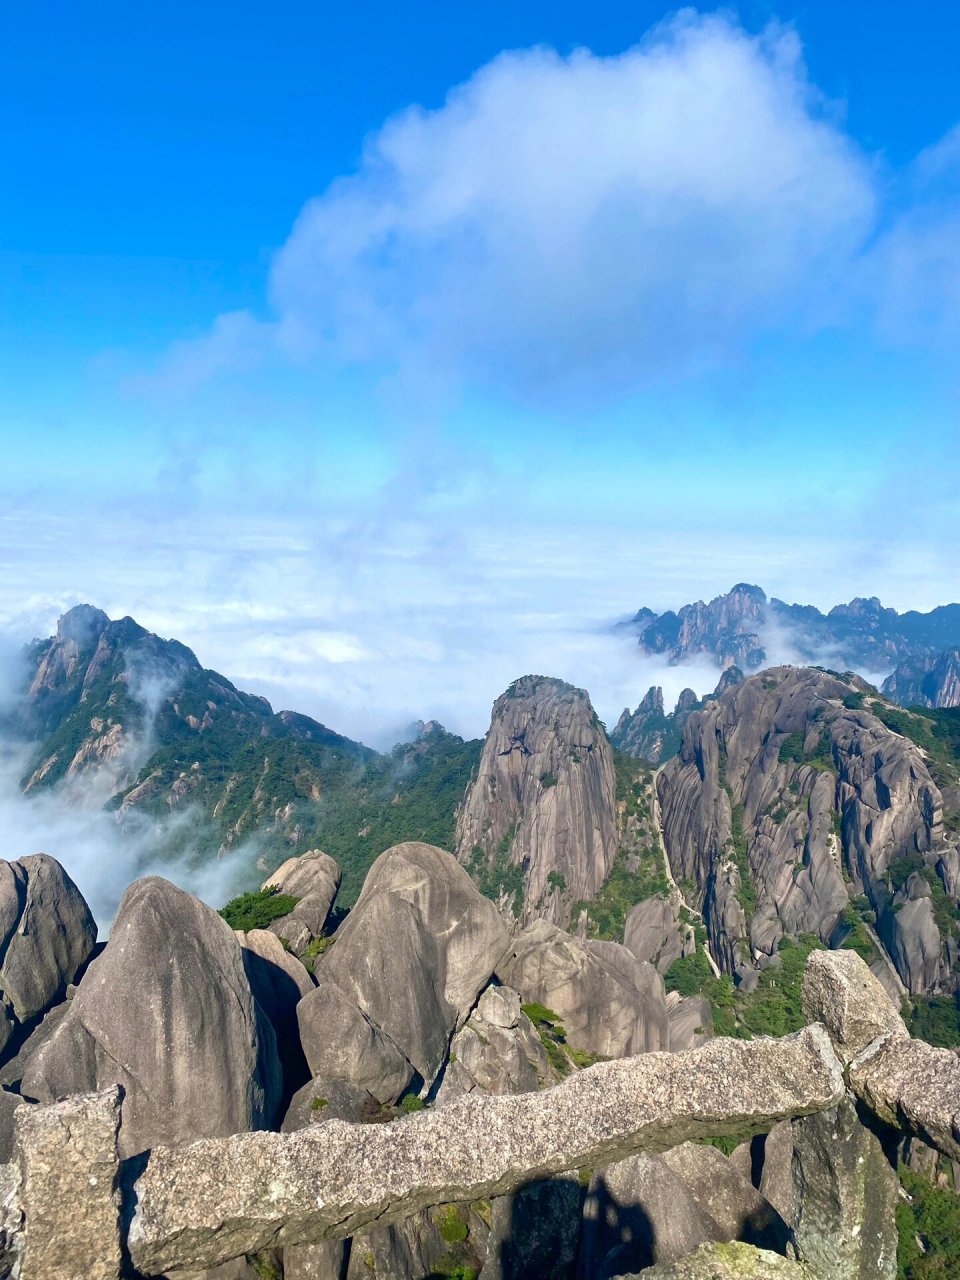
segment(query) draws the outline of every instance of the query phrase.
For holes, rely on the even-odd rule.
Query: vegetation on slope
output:
[[[900,1182],[909,1199],[899,1201],[896,1211],[898,1238],[898,1280],[958,1280],[960,1276],[960,1198],[952,1191],[934,1186],[904,1166],[899,1169]]]
[[[772,965],[761,973],[757,989],[748,995],[737,989],[730,975],[715,976],[703,951],[705,940],[702,929],[698,929],[698,946],[695,955],[675,960],[665,975],[667,991],[676,991],[682,996],[702,995],[709,1000],[713,1010],[715,1034],[745,1039],[763,1035],[781,1036],[800,1029],[805,1023],[801,1005],[801,989],[804,966],[810,953],[823,945],[815,936],[805,935],[796,942],[786,937],[782,939],[779,950],[779,965]]]

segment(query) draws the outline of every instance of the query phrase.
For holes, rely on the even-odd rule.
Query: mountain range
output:
[[[734,666],[750,671],[768,664],[768,651],[789,650],[791,660],[857,671],[871,677],[890,671],[882,691],[901,705],[950,706],[960,705],[960,604],[946,604],[925,613],[914,611],[900,612],[883,606],[878,598],[857,598],[834,607],[825,614],[812,605],[789,604],[767,596],[759,586],[741,583],[707,603],[700,601],[660,613],[644,606],[619,626],[636,634],[639,647],[645,654],[665,655],[672,664],[707,654],[722,668]]]
[[[98,1112],[141,1197],[161,1163],[207,1151],[200,1193],[232,1196],[229,1227],[195,1250],[196,1175],[177,1177],[163,1204],[174,1220],[162,1266],[142,1252],[143,1274],[221,1275],[196,1266],[234,1259],[236,1280],[366,1280],[624,1277],[663,1260],[675,1280],[740,1275],[895,1278],[898,1253],[957,1233],[939,1152],[957,1156],[953,1103],[960,1032],[960,707],[900,707],[858,675],[815,667],[725,668],[713,693],[686,691],[670,714],[657,687],[608,734],[586,691],[549,675],[522,675],[495,700],[485,738],[466,742],[430,721],[409,742],[381,755],[305,716],[273,708],[202,665],[188,648],[84,605],[61,618],[55,637],[33,643],[2,738],[24,761],[20,785],[27,798],[104,804],[123,834],[151,824],[172,849],[186,841],[195,860],[235,859],[251,886],[218,913],[156,874],[129,883],[105,943],[68,867],[42,852],[0,866],[0,1175],[22,1162],[0,1222],[0,1276],[16,1274],[16,1250],[47,1248],[53,1269],[22,1272],[54,1280],[77,1240],[88,1245],[94,1220],[143,1250],[140,1222],[118,1212],[110,1175],[105,1212],[91,1215],[105,1161],[70,1183]],[[324,1150],[324,1124],[340,1122],[334,1182],[352,1160],[378,1183],[395,1176],[406,1135],[427,1134],[425,1150],[473,1167],[496,1158],[525,1113],[521,1095],[544,1093],[545,1142],[596,1124],[605,1163],[549,1181],[490,1177],[491,1199],[457,1201],[448,1174],[386,1222],[366,1209],[321,1240],[303,1211],[324,1207],[307,1164],[283,1163],[282,1152]],[[891,1129],[884,1138],[844,1089],[876,1049],[908,1057],[889,1105],[868,1084],[859,1094]],[[646,1143],[653,1114],[683,1114],[663,1144],[621,1160],[608,1142],[610,1119],[637,1105]],[[294,1226],[281,1238],[263,1226],[296,1178]],[[697,1245],[741,1239],[772,1248],[759,1272],[753,1250],[702,1254]],[[483,1116],[480,1140],[462,1147],[465,1118]],[[371,1158],[373,1126],[397,1124]],[[624,1081],[637,1071],[639,1099],[625,1104]],[[787,1263],[785,1251],[820,1260],[819,1269]],[[830,1086],[811,1100],[811,1072]]]
[[[253,850],[248,876],[263,875],[290,855],[322,847],[343,869],[343,904],[352,904],[375,857],[400,840],[422,840],[454,852],[483,892],[525,925],[539,919],[586,937],[622,940],[632,932],[635,945],[669,965],[701,954],[745,992],[753,990],[786,938],[812,937],[824,945],[857,945],[889,988],[928,997],[960,986],[957,904],[960,899],[960,709],[901,709],[859,677],[813,668],[772,668],[747,676],[728,666],[715,691],[701,700],[689,689],[669,715],[657,688],[608,735],[585,691],[547,676],[523,676],[495,701],[486,738],[467,742],[431,721],[411,741],[381,755],[298,713],[274,709],[202,665],[186,646],[154,636],[129,618],[113,621],[91,606],[78,606],[61,619],[55,636],[30,646],[26,674],[11,721],[25,752],[23,791],[83,789],[101,799],[123,830],[149,820],[171,847],[201,860]]]

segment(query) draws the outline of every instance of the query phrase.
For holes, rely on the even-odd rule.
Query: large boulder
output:
[[[661,974],[665,974],[676,959],[694,953],[696,945],[692,926],[681,923],[678,904],[660,896],[653,896],[636,904],[627,915],[624,928],[624,944],[639,960],[653,963]]]
[[[312,942],[321,937],[328,922],[341,882],[340,868],[334,859],[320,850],[313,850],[287,860],[264,881],[263,888],[275,887],[283,894],[297,898],[298,902],[293,911],[270,924],[268,930],[287,943],[294,954],[300,957],[304,955]]]
[[[120,1146],[124,1158],[164,1142],[172,1144],[265,1127],[271,1122],[279,1098],[280,1074],[273,1031],[254,999],[245,973],[240,943],[225,921],[199,900],[156,876],[136,881],[123,895],[107,948],[90,966],[64,1016],[28,1064],[20,1085],[23,1095],[45,1103],[121,1083],[125,1091]]]
[[[445,1060],[452,1035],[462,1025],[508,946],[508,931],[504,919],[450,854],[427,844],[410,841],[387,850],[372,865],[357,903],[339,930],[335,942],[317,963],[318,989],[301,1002],[297,1012],[305,1051],[314,1073],[333,1075],[323,1043],[332,1039],[327,1029],[331,1017],[342,1023],[344,1003],[355,1007],[379,1038],[378,1044],[392,1048],[410,1064],[409,1082],[417,1077],[424,1088],[432,1083]],[[368,1043],[366,1032],[354,1018],[354,1037]]]
[[[610,1058],[669,1048],[670,1036],[663,980],[652,965],[640,961],[622,945],[610,942],[580,941],[541,919],[517,934],[499,967],[498,978],[519,992],[525,1001],[538,1003],[555,1012],[563,1023],[568,1041],[575,1049]]]
[[[711,1004],[705,997],[697,996],[679,998],[675,992],[667,994],[667,1005],[669,1032],[669,1047],[672,1052],[681,1052],[698,1046],[713,1036],[713,1012]]]
[[[851,950],[836,951],[813,951],[806,963],[802,986],[802,1008],[807,1021],[825,1024],[838,1056],[847,1064],[880,1036],[890,1035],[896,1038],[907,1038],[908,1032],[899,1013],[881,984],[860,956]]]
[[[88,906],[74,882],[56,860],[42,853],[10,862],[0,861],[0,1052],[11,1051],[21,1027],[34,1021],[62,996],[89,960],[96,944],[97,928]]]
[[[492,985],[486,989],[468,1020],[453,1038],[449,1059],[436,1099],[441,1105],[465,1094],[475,1092],[497,1095],[529,1092],[556,1082],[558,1078],[536,1028],[522,1011],[519,994],[509,987]]]
[[[302,1045],[312,1076],[330,1080],[340,1080],[365,1089],[381,1102],[392,1103],[405,1091],[416,1073],[409,1059],[369,1016],[362,1011],[354,1000],[333,983],[323,981],[296,1007]]]
[[[727,1244],[705,1244],[691,1254],[676,1261],[660,1264],[643,1271],[642,1276],[620,1276],[617,1280],[826,1280],[806,1265],[764,1249],[759,1249],[747,1244],[735,1242]]]

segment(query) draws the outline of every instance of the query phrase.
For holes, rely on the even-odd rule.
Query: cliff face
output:
[[[613,752],[586,693],[558,680],[529,675],[515,682],[495,703],[476,778],[471,784],[457,821],[456,855],[487,890],[511,903],[524,921],[540,917],[565,926],[573,901],[594,898],[608,876],[618,852]]]
[[[869,958],[875,970],[891,984],[890,961],[911,993],[955,988],[957,840],[945,832],[942,796],[919,746],[878,719],[889,705],[865,692],[867,687],[812,669],[775,668],[752,677],[689,717],[679,755],[657,777],[665,847],[674,875],[704,914],[713,955],[722,967],[751,983],[751,971],[769,964],[783,935],[815,934],[831,945],[852,945]]]
[[[922,706],[930,708],[948,708],[960,706],[960,649],[954,648],[933,656],[910,660],[900,664],[884,682],[882,687],[884,695],[903,706]]]

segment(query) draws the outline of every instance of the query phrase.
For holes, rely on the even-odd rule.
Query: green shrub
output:
[[[277,886],[271,885],[257,892],[248,892],[229,901],[219,912],[232,929],[246,931],[266,928],[274,921],[288,915],[296,906],[300,899],[290,895],[282,894]]]
[[[407,1114],[414,1113],[421,1111],[425,1108],[425,1104],[422,1098],[414,1094],[409,1094],[403,1098],[399,1105],[400,1111]]]
[[[328,1099],[321,1097],[315,1097],[311,1103],[311,1110],[315,1111],[319,1111],[325,1108],[328,1104]]]
[[[562,893],[567,889],[567,883],[565,878],[561,873],[554,871],[550,871],[547,878],[548,888],[557,890]]]

